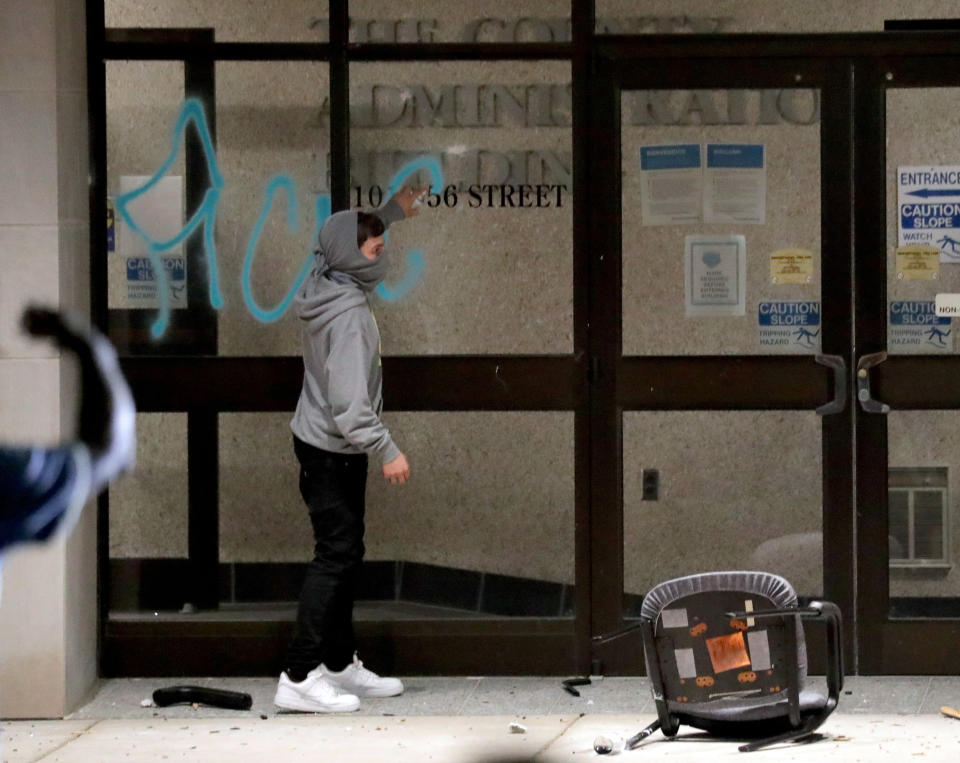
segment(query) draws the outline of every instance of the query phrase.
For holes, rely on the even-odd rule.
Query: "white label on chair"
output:
[[[751,631],[747,633],[747,638],[751,662],[751,666],[754,672],[759,671],[769,670],[771,666],[769,642],[766,630],[761,631]]]
[[[661,611],[661,620],[664,628],[685,628],[688,624],[687,610],[683,607],[678,609],[669,609]]]
[[[674,649],[675,656],[679,677],[683,679],[697,677],[697,673],[696,668],[693,649]]]
[[[716,699],[738,697],[744,697],[752,695],[762,694],[762,689],[754,689],[752,690],[734,691],[730,692],[712,693],[708,695],[709,699]]]

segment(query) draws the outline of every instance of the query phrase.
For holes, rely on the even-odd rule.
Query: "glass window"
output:
[[[325,63],[303,62],[218,62],[217,67],[217,161],[224,182],[217,211],[216,247],[223,304],[218,314],[218,353],[224,356],[295,355],[300,354],[300,326],[290,306],[295,289],[309,267],[319,225],[330,213],[328,178],[329,125],[325,115],[329,85],[329,66]]]
[[[137,442],[136,469],[119,479],[110,488],[110,515],[109,546],[111,559],[186,558],[188,554],[187,437],[187,415],[179,413],[138,413],[137,418]]]
[[[891,468],[889,493],[890,559],[891,565],[921,565],[927,563],[947,563],[945,551],[946,545],[948,512],[948,470],[944,468],[918,468]]]
[[[402,487],[385,483],[378,463],[370,462],[366,506],[366,552],[362,598],[384,602],[364,609],[371,617],[422,616],[424,605],[438,608],[432,614],[459,617],[526,616],[571,616],[573,611],[574,555],[573,413],[499,412],[428,413],[390,412],[383,419],[411,463],[412,479]],[[286,601],[297,599],[303,566],[312,556],[312,533],[307,512],[298,491],[298,466],[293,452],[288,413],[232,413],[220,415],[220,562],[231,571],[232,589],[222,604],[233,605],[267,596]],[[262,584],[268,579],[277,582],[270,590]]]
[[[401,183],[432,186],[419,215],[390,229],[390,269],[373,302],[381,329],[384,354],[556,354],[572,352],[572,170],[570,65],[556,62],[465,62],[461,63],[359,64],[351,65],[351,202],[366,207],[378,205]]]
[[[823,596],[823,574],[821,418],[807,411],[722,412],[714,411],[657,412],[625,412],[623,418],[624,510],[624,589],[627,615],[637,616],[644,593],[660,582],[706,570],[762,570],[785,576],[800,596]],[[657,471],[656,491],[650,491],[649,470]],[[648,471],[647,498],[644,489],[644,471]]]
[[[163,188],[131,209],[131,220],[136,219],[136,207],[157,200],[157,205],[173,209],[168,220],[146,223],[145,233],[158,238],[172,238],[178,230],[176,223],[182,221],[184,162],[183,151],[172,153],[173,145],[180,137],[174,130],[184,105],[184,65],[180,62],[109,61],[106,66],[107,106],[107,139],[108,203],[114,210],[115,236],[108,240],[108,308],[117,309],[155,309],[156,297],[147,293],[156,286],[144,257],[148,254],[146,245],[124,219],[125,206],[117,210],[117,199],[143,185],[162,166],[169,161]],[[183,256],[183,248],[180,244],[166,253],[169,259]]]
[[[911,533],[910,510],[910,491],[891,488],[888,493],[890,562],[909,560],[910,538]]]
[[[893,410],[888,415],[888,460],[889,578],[890,613],[892,617],[917,617],[960,618],[960,580],[957,567],[958,547],[955,528],[959,526],[956,479],[960,469],[957,459],[957,434],[960,423],[960,410]]]
[[[938,230],[951,215],[952,198],[939,196],[935,185],[933,197],[924,195],[929,189],[923,174],[957,165],[956,155],[943,140],[944,130],[955,131],[958,122],[955,109],[960,108],[960,88],[888,88],[886,92],[887,258],[887,351],[891,354],[952,354],[960,351],[960,344],[955,341],[955,318],[935,315],[936,294],[960,292],[960,242],[951,230]],[[926,116],[922,121],[914,118],[919,112]]]
[[[350,0],[350,40],[359,43],[427,43],[436,42],[523,43],[566,42],[570,40],[570,0],[526,0],[521,4],[507,0],[476,0],[469,3],[451,2],[443,0]]]
[[[289,307],[293,292],[308,268],[317,229],[330,210],[328,183],[329,128],[322,115],[328,92],[328,65],[308,62],[218,62],[215,81],[185,83],[186,70],[180,62],[109,62],[108,67],[108,190],[114,211],[116,232],[113,251],[107,251],[111,337],[124,354],[168,354],[291,355],[300,353],[299,329]],[[154,277],[158,261],[165,267],[166,280]],[[184,98],[187,88],[197,97]]]
[[[621,98],[622,192],[623,351],[625,355],[714,355],[815,354],[821,346],[821,278],[819,90],[806,89],[743,90],[624,91]]]
[[[846,0],[841,4],[831,0],[806,0],[801,3],[772,3],[768,0],[685,0],[679,13],[676,4],[667,0],[596,0],[597,32],[606,34],[706,34],[741,33],[813,33],[882,31],[886,19],[951,19],[960,15],[960,1],[950,0],[931,3],[922,0]]]

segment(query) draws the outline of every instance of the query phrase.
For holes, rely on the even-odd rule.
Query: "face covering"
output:
[[[357,218],[356,211],[347,211],[333,215],[323,224],[319,236],[319,246],[314,250],[316,271],[337,283],[344,284],[354,284],[366,292],[372,291],[385,278],[388,265],[385,249],[375,260],[366,259],[357,245]]]

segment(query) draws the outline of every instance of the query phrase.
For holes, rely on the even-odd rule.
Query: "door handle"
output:
[[[887,414],[890,410],[890,406],[872,397],[870,386],[870,373],[869,369],[885,361],[888,356],[886,351],[861,356],[857,366],[857,394],[860,404],[864,411],[872,413]]]
[[[834,390],[833,399],[815,409],[817,415],[823,416],[838,413],[845,409],[847,401],[847,383],[846,364],[844,358],[838,355],[831,355],[817,354],[814,359],[817,363],[833,369]]]

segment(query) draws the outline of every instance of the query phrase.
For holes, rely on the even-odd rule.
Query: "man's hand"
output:
[[[418,201],[425,197],[430,188],[421,188],[417,189],[404,187],[393,195],[392,200],[396,201],[403,211],[405,216],[408,218],[419,214],[420,208]]]
[[[385,478],[393,484],[404,484],[410,476],[410,467],[405,457],[402,453],[391,461],[383,465],[383,473]]]

